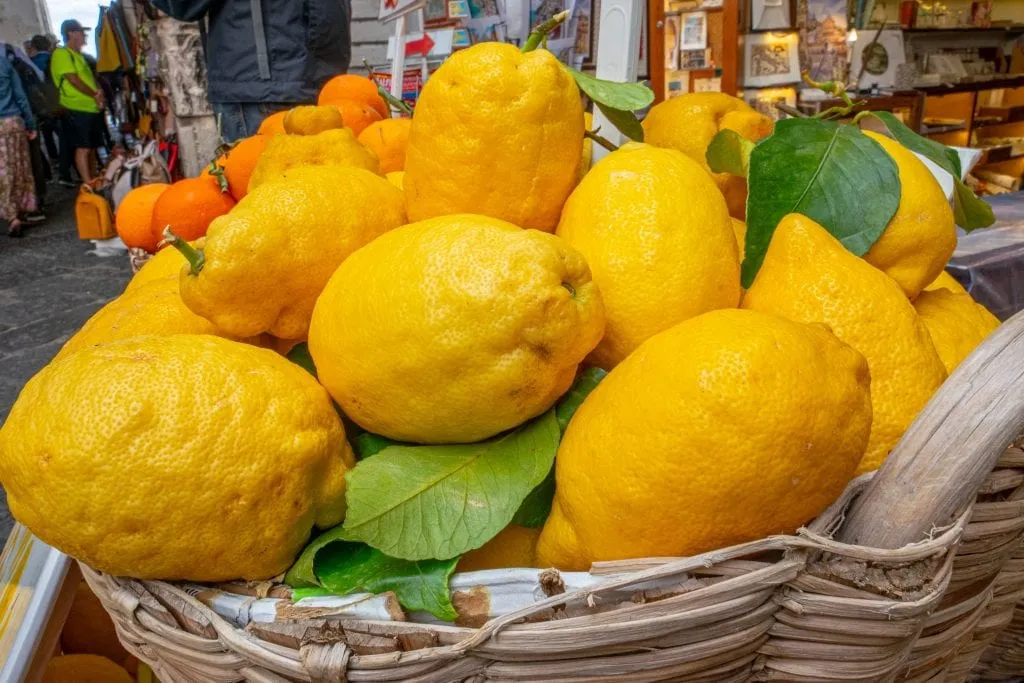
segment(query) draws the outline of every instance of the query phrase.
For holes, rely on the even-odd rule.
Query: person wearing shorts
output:
[[[74,163],[84,184],[90,182],[97,174],[97,159],[96,150],[103,145],[103,91],[98,87],[91,68],[81,52],[86,40],[84,27],[77,20],[67,20],[60,26],[65,45],[53,51],[50,62],[51,77],[59,92],[60,102],[63,109],[64,142],[74,151]]]

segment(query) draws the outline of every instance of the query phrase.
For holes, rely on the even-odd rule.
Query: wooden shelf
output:
[[[1024,87],[1024,76],[1014,76],[1016,77],[964,83],[948,84],[942,84],[934,86],[921,86],[914,89],[929,95],[941,95],[1008,88]]]
[[[921,134],[926,136],[929,135],[935,135],[967,130],[967,126],[966,122],[961,124],[955,124],[931,126],[924,124],[921,127]]]
[[[1012,25],[1014,26],[996,27],[934,27],[906,28],[902,29],[904,34],[923,34],[958,33],[1024,33],[1024,25]]]

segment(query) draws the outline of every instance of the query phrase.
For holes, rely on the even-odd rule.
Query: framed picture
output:
[[[707,46],[707,16],[705,12],[695,12],[682,15],[682,24],[680,44],[680,50],[704,50]]]
[[[680,17],[677,15],[667,15],[664,20],[664,33],[665,67],[666,71],[676,71],[680,69],[679,62],[680,38]]]
[[[710,78],[695,78],[693,85],[693,92],[721,92],[721,77],[712,77]]]
[[[797,83],[801,80],[798,49],[798,34],[794,33],[784,34],[760,33],[747,35],[744,47],[744,85],[748,87],[759,87]]]
[[[467,0],[449,0],[448,5],[448,17],[452,19],[465,19],[470,17],[470,6]]]
[[[792,28],[792,20],[790,14],[790,5],[789,0],[750,0],[751,31],[782,30]]]
[[[801,63],[804,70],[808,71],[811,79],[818,82],[833,81],[847,82],[847,75],[849,50],[847,41],[848,29],[846,0],[807,0],[799,5],[803,13],[797,17],[800,34]]]
[[[690,75],[688,71],[666,71],[666,86],[665,99],[669,99],[689,92]]]
[[[902,30],[862,31],[853,47],[853,56],[850,75],[852,80],[858,80],[857,87],[863,90],[876,86],[883,89],[895,87],[897,69],[906,62]]]
[[[594,19],[593,14],[594,0],[576,0],[572,10],[573,12],[570,22],[570,35],[575,37],[574,53],[578,57],[582,57],[585,64],[593,62],[594,26]]]
[[[708,68],[708,63],[707,56],[708,50],[703,49],[699,50],[684,50],[680,51],[680,68],[683,70],[700,70]]]

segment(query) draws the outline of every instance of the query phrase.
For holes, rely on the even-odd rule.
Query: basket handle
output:
[[[1024,311],[1007,320],[966,358],[933,396],[851,508],[836,537],[843,542],[875,548],[897,548],[925,539],[938,527],[946,526],[969,505],[1005,450],[1024,427]]]

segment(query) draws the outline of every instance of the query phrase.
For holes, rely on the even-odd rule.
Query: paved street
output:
[[[47,206],[48,222],[39,227],[27,229],[25,237],[19,240],[11,239],[0,233],[0,423],[5,419],[23,384],[53,357],[64,342],[96,310],[122,290],[131,274],[127,257],[101,258],[88,254],[93,244],[78,240],[75,228],[73,205],[74,191],[50,185],[51,199]],[[12,523],[6,507],[5,496],[0,488],[0,546],[5,541]]]

